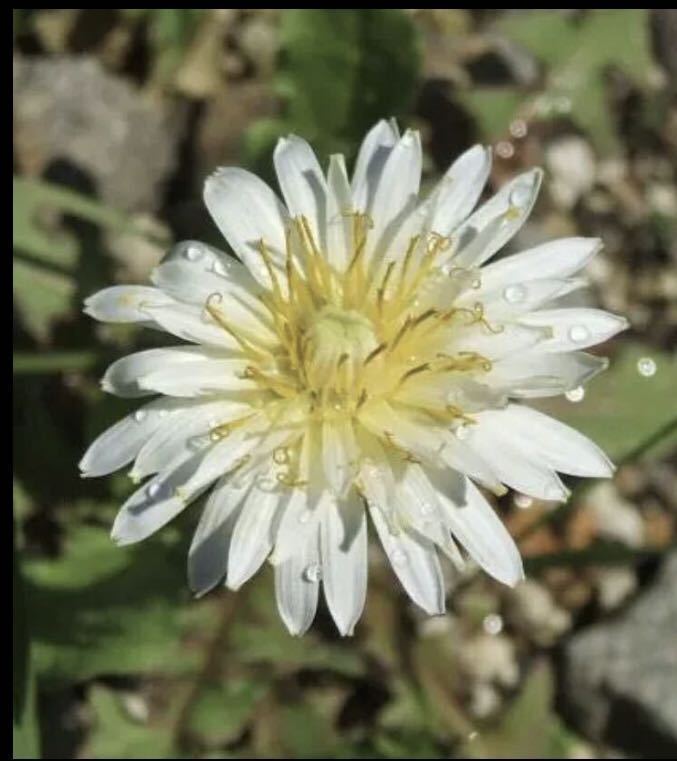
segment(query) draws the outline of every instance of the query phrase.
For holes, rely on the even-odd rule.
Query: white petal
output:
[[[419,132],[408,130],[393,149],[387,159],[375,191],[371,214],[373,221],[373,228],[370,232],[365,252],[367,259],[375,253],[380,258],[402,223],[414,209],[417,203],[422,167],[422,150]]]
[[[150,277],[154,284],[177,299],[186,303],[204,307],[207,303],[218,299],[218,306],[232,324],[249,331],[255,331],[262,341],[275,342],[270,314],[258,297],[260,289],[252,286],[246,287],[227,276],[202,271],[189,262],[177,260],[164,263],[154,269]],[[245,269],[239,263],[233,262],[239,267]]]
[[[452,538],[446,521],[444,511],[439,502],[436,490],[432,487],[421,466],[417,464],[407,464],[402,477],[398,482],[397,491],[398,502],[407,522],[420,534],[436,544],[449,558],[457,569],[464,568],[464,562],[459,550]]]
[[[487,291],[482,288],[474,292],[466,291],[455,303],[460,306],[470,307],[475,303],[480,302],[484,304],[486,316],[491,321],[500,321],[513,319],[531,311],[538,309],[550,301],[557,299],[586,285],[586,281],[582,279],[536,279],[525,282],[507,282],[498,289]]]
[[[145,484],[128,499],[117,514],[110,536],[117,544],[124,545],[135,543],[143,540],[164,526],[186,507],[188,503],[197,497],[201,490],[186,490],[185,485],[194,471],[199,466],[201,455],[198,453],[180,462],[171,464],[161,473]]]
[[[493,323],[490,318],[491,330],[485,325],[479,323],[469,326],[458,325],[458,330],[453,333],[444,348],[444,352],[452,354],[464,351],[477,353],[493,362],[503,358],[515,356],[533,347],[544,343],[548,332],[546,328],[522,323],[527,321],[521,319],[520,323],[510,322],[499,322]]]
[[[198,595],[202,595],[221,581],[226,575],[230,543],[234,525],[239,513],[238,509],[251,485],[250,481],[242,483],[236,477],[226,476],[214,487],[206,504],[191,543],[188,556],[188,578],[191,589]]]
[[[455,231],[454,237],[457,242],[450,250],[447,258],[452,257],[453,266],[467,268],[477,267],[484,263],[509,241],[521,227],[528,216],[536,199],[542,178],[542,171],[538,168],[520,175],[506,185],[492,198],[484,204]]]
[[[297,551],[275,567],[275,588],[277,604],[280,615],[291,634],[297,636],[304,634],[314,619],[318,603],[319,581],[307,573],[309,568],[320,568],[318,527],[316,523],[313,531],[298,544]]]
[[[534,409],[522,405],[512,404],[503,410],[487,411],[478,416],[480,426],[489,423],[493,431],[500,429],[505,432],[506,439],[512,442],[557,471],[578,476],[604,478],[613,475],[613,465],[601,449],[586,437],[574,429]]]
[[[247,361],[239,359],[212,359],[206,358],[185,362],[154,371],[142,377],[138,382],[141,388],[177,397],[191,397],[207,395],[225,391],[239,391],[254,390],[258,387],[254,381],[244,378],[243,374],[247,366]]]
[[[349,498],[338,503],[334,502],[327,505],[322,513],[320,528],[323,585],[327,604],[338,629],[343,636],[353,634],[354,627],[362,612],[366,598],[367,578],[367,532],[365,511],[361,500],[354,491]]]
[[[117,470],[133,460],[143,445],[162,423],[165,416],[174,414],[181,406],[178,400],[158,399],[142,407],[124,418],[102,433],[89,447],[79,463],[82,477],[94,477],[106,475]]]
[[[475,423],[468,427],[467,437],[463,443],[491,462],[492,468],[499,480],[519,492],[544,500],[566,500],[569,494],[552,467],[530,447],[525,447],[509,428],[507,417],[503,416],[504,410],[491,410],[474,414]]]
[[[102,290],[86,299],[84,312],[99,321],[124,323],[147,322],[152,319],[143,308],[148,305],[164,305],[173,303],[173,299],[170,298],[157,288],[142,286],[114,286]]]
[[[493,463],[493,458],[490,452],[481,452],[471,447],[465,441],[459,440],[450,435],[442,452],[442,459],[450,468],[468,476],[499,496],[506,493],[507,489],[502,485]],[[463,430],[469,430],[468,426]]]
[[[264,240],[278,266],[283,260],[285,249],[285,229],[288,224],[288,213],[273,191],[260,179],[248,171],[238,168],[225,167],[218,170],[205,181],[204,198],[207,207],[217,226],[235,252],[258,282],[268,288],[271,284],[270,276],[261,257],[259,247],[260,241]]]
[[[446,512],[446,517],[453,534],[474,560],[489,574],[503,583],[513,586],[524,577],[520,555],[514,541],[493,509],[470,480],[464,477],[464,492],[460,502],[458,498],[459,487],[458,483],[459,475],[451,471],[433,471],[427,469],[428,476],[438,493],[438,497]]]
[[[543,310],[520,317],[520,324],[545,328],[551,333],[551,337],[540,343],[539,349],[544,352],[560,352],[578,350],[603,342],[627,328],[629,324],[625,318],[601,310],[582,308],[567,308],[563,309]]]
[[[548,354],[540,353],[537,347],[534,351],[522,353],[516,357],[507,356],[494,364],[490,373],[485,377],[485,381],[491,385],[503,388],[512,396],[523,398],[543,397],[560,395],[583,384],[608,367],[608,359],[581,352],[575,352],[556,354]]]
[[[360,453],[356,444],[352,421],[348,419],[338,419],[334,421],[325,420],[322,427],[322,451],[325,474],[328,482],[335,495],[342,496],[350,485],[356,473]]]
[[[185,404],[185,408],[164,419],[162,423],[144,444],[138,453],[129,477],[140,479],[159,471],[168,463],[182,456],[187,456],[199,449],[207,446],[211,430],[236,418],[244,416],[249,410],[248,405],[219,398],[211,401],[192,401]]]
[[[250,578],[260,567],[271,550],[273,539],[273,521],[280,502],[284,497],[278,484],[273,481],[276,487],[264,489],[259,487],[256,482],[247,496],[234,528],[229,552],[226,584],[231,589],[236,590]]]
[[[392,122],[381,120],[368,132],[361,145],[356,162],[352,179],[352,192],[354,209],[363,212],[370,212],[372,207],[374,195],[386,162],[392,150],[399,140],[399,135],[396,125]]]
[[[329,263],[339,272],[344,272],[352,255],[352,241],[353,221],[351,214],[353,207],[350,186],[346,171],[344,157],[340,155],[331,155],[327,181],[327,255]]]
[[[162,329],[178,337],[190,342],[204,344],[209,346],[233,350],[239,350],[239,345],[227,331],[214,322],[211,316],[205,314],[202,308],[195,306],[175,302],[167,305],[145,305],[144,310],[149,319],[153,319]]]
[[[603,247],[599,238],[570,237],[548,242],[518,254],[508,256],[483,268],[481,273],[482,283],[481,292],[487,292],[498,289],[510,283],[528,282],[532,280],[550,278],[561,279],[569,277],[579,271]]]
[[[481,194],[490,172],[492,163],[491,150],[480,145],[475,145],[464,153],[454,162],[433,192],[432,215],[429,228],[446,237],[462,222],[475,206]]]
[[[313,150],[306,141],[294,135],[284,138],[280,138],[275,149],[273,157],[277,178],[291,217],[306,217],[315,240],[323,251],[326,250],[327,198],[327,187],[324,175]]]
[[[384,549],[397,576],[411,599],[430,615],[443,614],[445,607],[445,595],[443,579],[439,562],[433,543],[423,537],[408,531],[401,531],[395,537],[391,532],[380,510],[370,505],[370,514]]]
[[[212,356],[218,356],[218,354],[210,353],[200,347],[186,346],[177,346],[168,348],[152,349],[134,353],[121,358],[109,366],[101,381],[101,385],[104,390],[122,397],[132,398],[148,395],[155,392],[139,385],[139,380],[160,368],[173,368],[182,363]]]

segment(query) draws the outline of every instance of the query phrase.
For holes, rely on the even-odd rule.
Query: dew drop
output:
[[[148,486],[147,493],[149,498],[154,499],[158,496],[161,490],[161,484],[158,482],[153,482]]]
[[[653,376],[656,372],[657,368],[656,362],[652,358],[648,357],[643,357],[638,360],[637,365],[638,372],[645,377],[649,377]]]
[[[529,185],[524,183],[522,183],[515,186],[511,191],[509,197],[509,202],[512,207],[520,208],[526,206],[531,196],[531,189]]]
[[[140,423],[146,418],[147,414],[146,410],[141,409],[137,410],[133,413],[133,418],[135,422]]]
[[[391,560],[394,565],[400,567],[405,566],[408,562],[408,557],[405,551],[400,548],[395,548],[391,554]]]
[[[490,635],[498,635],[503,629],[503,619],[499,614],[491,613],[484,617],[482,626],[485,632]]]
[[[590,332],[585,326],[581,325],[574,325],[569,329],[568,334],[571,341],[577,343],[582,343],[588,340],[590,336]]]
[[[192,245],[187,248],[185,252],[185,256],[188,260],[193,262],[197,261],[202,258],[203,254],[202,249]]]
[[[505,301],[511,304],[517,304],[525,301],[527,294],[527,290],[525,286],[520,284],[513,284],[506,287],[503,292],[503,297]]]
[[[518,508],[523,509],[527,509],[531,507],[533,503],[532,498],[527,495],[518,493],[514,497],[514,503]]]
[[[505,159],[511,158],[514,154],[514,148],[513,144],[509,141],[500,141],[496,146],[496,152],[499,157]]]
[[[572,389],[565,393],[565,398],[569,401],[575,403],[582,401],[585,395],[585,390],[582,385]]]
[[[462,424],[455,429],[454,433],[456,437],[460,440],[466,440],[469,434],[469,429],[467,425]]]
[[[421,502],[419,507],[421,515],[425,517],[431,516],[434,511],[434,506],[426,501]]]
[[[312,512],[311,511],[306,509],[300,514],[298,519],[299,523],[303,524],[307,524],[310,520],[312,516]]]
[[[211,269],[213,273],[223,277],[227,276],[230,266],[224,262],[219,259],[215,259],[212,264]]]
[[[509,129],[510,133],[514,138],[519,139],[523,138],[527,135],[528,129],[527,123],[521,119],[515,119],[510,125]]]
[[[158,413],[159,417],[164,418],[165,418],[168,416],[169,412],[167,409],[160,409]]]
[[[214,443],[219,441],[222,439],[222,435],[220,431],[218,430],[212,430],[209,435],[209,440]]]
[[[320,581],[322,577],[322,572],[321,568],[319,564],[310,564],[304,569],[303,576],[305,580],[309,582],[316,583]]]

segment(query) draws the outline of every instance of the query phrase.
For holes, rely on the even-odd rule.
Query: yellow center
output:
[[[487,323],[481,303],[471,308],[436,308],[430,298],[422,307],[420,295],[444,280],[476,284],[476,274],[457,269],[442,271],[438,265],[440,254],[454,245],[452,240],[434,233],[411,237],[406,248],[393,259],[381,258],[377,264],[367,262],[366,249],[372,222],[366,214],[350,212],[344,215],[351,220],[352,252],[344,272],[332,268],[313,235],[305,217],[294,218],[287,232],[284,262],[276,261],[264,239],[257,245],[271,282],[270,289],[259,296],[271,315],[280,344],[272,350],[229,323],[219,306],[219,294],[212,295],[204,307],[213,320],[236,339],[250,362],[244,375],[255,381],[275,408],[286,401],[305,404],[306,414],[319,420],[341,416],[356,417],[364,406],[380,399],[414,408],[439,424],[470,420],[461,408],[448,404],[447,392],[423,393],[427,386],[444,390],[454,375],[477,375],[492,369],[489,360],[474,352],[448,352],[445,347],[458,327],[481,324],[491,331],[501,330]]]

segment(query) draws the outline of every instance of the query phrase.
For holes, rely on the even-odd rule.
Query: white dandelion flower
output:
[[[255,175],[238,168],[220,168],[204,184],[207,209],[240,261],[196,240],[178,244],[152,274],[153,287],[121,286],[106,289],[86,300],[86,311],[98,320],[139,323],[165,331],[189,343],[135,353],[114,363],[103,376],[103,389],[123,397],[156,397],[99,436],[79,463],[83,476],[103,476],[132,462],[131,477],[144,482],[121,507],[111,534],[120,545],[138,542],[161,528],[198,496],[211,489],[189,551],[189,582],[199,595],[221,582],[237,590],[268,560],[274,565],[277,603],[283,621],[294,635],[306,631],[315,616],[320,586],[340,633],[351,634],[364,606],[367,583],[367,513],[397,576],[412,600],[430,615],[444,612],[445,598],[439,553],[461,566],[460,544],[475,562],[499,581],[513,586],[524,576],[517,547],[476,484],[500,494],[508,487],[536,499],[565,500],[568,492],[557,473],[607,478],[613,467],[601,450],[581,434],[522,403],[531,398],[566,394],[606,367],[604,360],[581,351],[625,329],[626,320],[599,310],[556,306],[558,298],[582,285],[575,275],[600,248],[600,240],[574,237],[552,241],[489,265],[485,263],[516,234],[532,208],[542,179],[540,169],[522,173],[473,213],[490,171],[490,151],[477,145],[460,156],[428,198],[420,202],[421,146],[417,131],[399,135],[395,124],[381,121],[365,137],[350,181],[341,155],[332,156],[325,176],[309,144],[294,135],[279,141],[273,158],[284,202]]]

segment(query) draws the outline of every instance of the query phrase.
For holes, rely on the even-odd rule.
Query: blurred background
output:
[[[677,15],[671,10],[510,11],[480,10],[14,10],[13,112],[14,466],[14,682],[15,758],[223,758],[672,757],[677,749],[677,638],[676,471],[677,371],[674,354],[677,319]],[[534,213],[511,247],[520,249],[559,235],[600,236],[606,248],[588,268],[589,302],[629,317],[633,328],[599,350],[611,358],[611,369],[586,387],[540,406],[587,433],[620,464],[614,482],[570,483],[574,496],[561,508],[511,493],[495,504],[525,556],[528,580],[512,591],[473,571],[448,579],[448,614],[429,620],[409,603],[374,545],[366,610],[353,639],[340,640],[324,608],[308,636],[293,640],[277,618],[269,568],[236,595],[221,589],[196,602],[186,586],[185,557],[198,506],[138,548],[116,548],[107,537],[112,518],[132,486],[124,473],[103,480],[80,481],[76,465],[88,442],[130,407],[128,402],[105,396],[97,384],[108,362],[133,350],[158,344],[159,336],[127,326],[98,325],[80,313],[82,298],[111,283],[142,283],[173,241],[193,237],[223,246],[201,202],[203,178],[219,164],[240,164],[271,177],[271,150],[278,136],[294,130],[314,143],[324,159],[337,150],[353,157],[362,134],[379,118],[391,116],[423,132],[426,185],[432,184],[456,155],[478,140],[493,145],[495,160],[488,193],[523,168],[542,164],[547,177]]]

